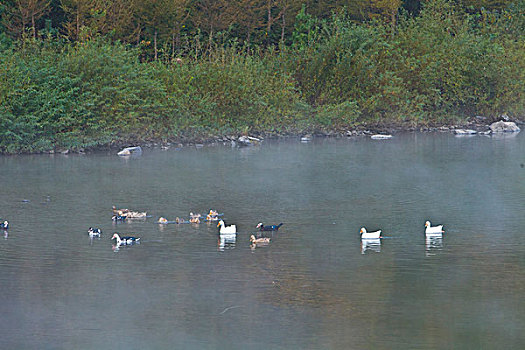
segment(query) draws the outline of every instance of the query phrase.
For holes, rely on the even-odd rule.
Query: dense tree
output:
[[[514,116],[525,114],[525,53],[523,43],[525,24],[525,0],[516,0],[504,8],[495,3],[489,8],[466,7],[451,0],[428,0],[420,10],[406,14],[397,0],[350,1],[252,0],[59,0],[44,1],[10,0],[0,4],[3,27],[16,40],[9,40],[0,30],[0,152],[47,150],[56,147],[80,148],[120,140],[153,138],[167,140],[179,136],[202,137],[226,133],[339,130],[372,123],[401,123],[421,124],[455,122],[476,114],[495,116],[504,113]],[[38,31],[51,21],[70,39],[64,40],[51,29],[45,40],[39,40]],[[251,45],[241,46],[238,41],[247,41]]]
[[[84,40],[100,34],[109,36],[115,39],[128,39],[132,34],[133,1],[119,0],[61,0],[61,8],[66,13],[68,20],[64,25],[65,32],[70,39],[79,40]]]
[[[235,6],[233,6],[231,1],[225,0],[194,0],[192,6],[192,14],[191,19],[194,27],[204,31],[204,32],[208,34],[208,43],[210,48],[213,40],[213,37],[217,32],[222,31],[230,27],[234,22]]]
[[[50,0],[13,0],[5,2],[4,6],[3,20],[7,28],[12,36],[18,37],[22,36],[25,30],[30,26],[32,35],[35,39],[37,36],[37,21],[49,11]]]
[[[392,29],[392,33],[394,32],[396,24],[396,20],[398,11],[401,6],[402,2],[401,0],[371,0],[371,10],[369,16],[372,17],[379,16],[390,23]]]
[[[293,0],[267,0],[266,8],[267,12],[266,32],[267,38],[267,45],[269,45],[273,26],[274,28],[277,23],[280,23],[280,32],[279,41],[284,43],[287,23],[287,18],[291,13],[296,15],[301,6],[301,1]],[[294,17],[290,16],[288,20],[289,24],[294,22],[290,20]]]
[[[508,7],[513,1],[514,0],[461,0],[461,3],[465,6],[474,8],[478,10],[483,9],[500,11]]]

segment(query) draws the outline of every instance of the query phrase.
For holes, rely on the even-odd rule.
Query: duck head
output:
[[[425,223],[425,227],[430,227],[431,225],[430,221],[426,221]]]
[[[263,226],[263,223],[261,222],[257,224],[256,228],[259,228]]]
[[[217,225],[217,227],[224,226],[224,221],[222,220],[220,220]]]
[[[118,233],[114,233],[113,237],[112,235],[112,241],[113,239],[120,240],[120,235],[119,237]]]
[[[251,235],[250,238],[250,242],[252,242],[252,243],[256,240],[254,235]]]
[[[367,232],[365,228],[363,226],[360,230],[361,235],[362,234]]]

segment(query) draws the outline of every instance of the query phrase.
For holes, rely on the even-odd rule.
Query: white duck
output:
[[[425,234],[428,235],[440,235],[444,232],[443,229],[443,225],[440,225],[432,227],[430,221],[426,221],[425,226]]]
[[[360,231],[361,235],[361,239],[377,239],[381,238],[381,230],[380,230],[373,232],[367,232],[365,228],[363,226]]]
[[[225,226],[225,224],[223,220],[220,220],[217,226],[218,227],[220,227],[219,233],[222,234],[235,234],[236,232],[236,225]]]
[[[127,237],[121,237],[117,234],[119,233],[115,233],[112,238],[112,240],[115,239],[118,246],[123,245],[129,245],[140,242],[138,241],[141,239],[137,237],[125,236]]]

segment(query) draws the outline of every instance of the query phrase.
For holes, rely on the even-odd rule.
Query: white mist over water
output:
[[[205,147],[176,150],[145,150],[141,157],[124,159],[112,154],[15,156],[0,157],[1,183],[0,218],[10,220],[9,236],[0,242],[1,348],[69,349],[220,348],[258,349],[351,348],[397,349],[446,348],[521,348],[525,346],[522,290],[525,285],[524,249],[525,205],[524,135],[500,139],[484,137],[459,138],[448,134],[400,134],[389,140],[351,139],[315,139],[306,145],[298,140],[266,141],[258,148]],[[158,217],[187,217],[190,211],[204,214],[211,208],[224,213],[226,224],[236,224],[239,232],[235,244],[220,252],[216,224],[160,226],[154,223]],[[268,246],[250,249],[249,236],[259,221],[269,225],[284,222]],[[149,212],[154,217],[115,225],[111,220],[111,205]],[[363,250],[358,234],[360,227],[384,230],[380,247]],[[113,251],[110,238],[113,232],[140,236],[142,244]],[[424,235],[425,220],[444,225],[445,233],[441,241],[428,242]],[[90,241],[86,232],[89,226],[102,228],[102,239]]]

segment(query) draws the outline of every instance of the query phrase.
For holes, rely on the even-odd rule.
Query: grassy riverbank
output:
[[[366,125],[435,125],[461,122],[476,115],[494,118],[503,113],[520,119],[525,113],[525,22],[522,1],[507,11],[486,18],[469,14],[449,2],[439,0],[428,3],[418,17],[401,17],[394,32],[390,25],[378,23],[355,24],[343,15],[321,21],[304,14],[297,18],[293,44],[272,49],[241,45],[234,41],[218,42],[205,50],[198,36],[178,60],[141,61],[141,48],[122,44],[102,37],[79,42],[67,42],[52,36],[44,40],[29,39],[12,42],[3,37],[0,52],[0,151],[4,153],[36,152],[67,148],[72,150],[126,142],[200,140],[222,135],[257,133],[289,134],[317,131],[343,131]]]

